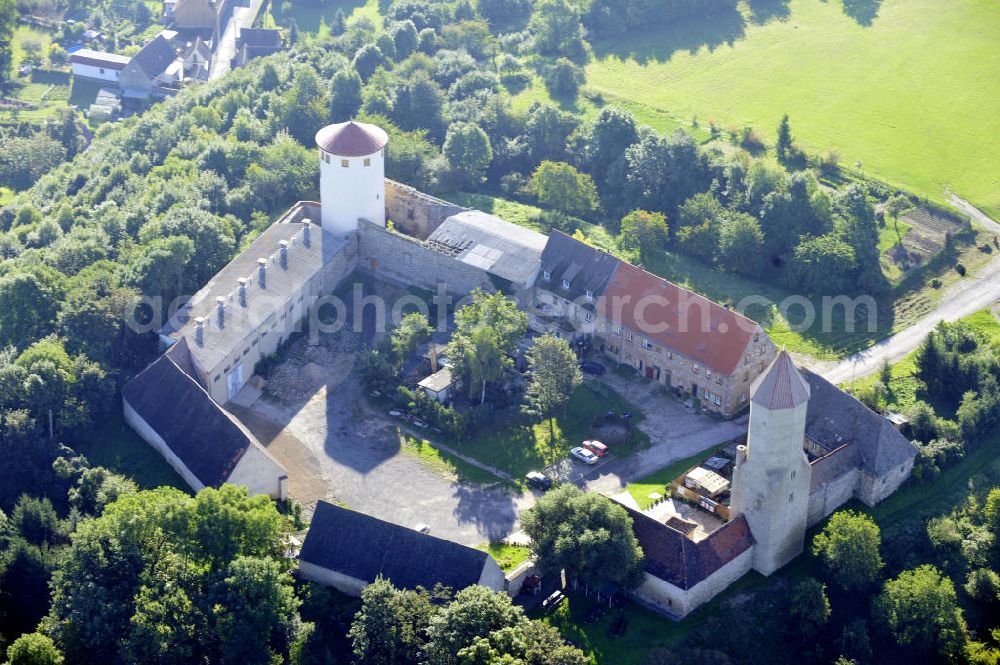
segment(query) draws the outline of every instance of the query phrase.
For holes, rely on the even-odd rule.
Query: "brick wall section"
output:
[[[392,221],[396,228],[418,239],[425,239],[431,235],[446,218],[467,209],[420,192],[412,187],[385,178],[385,199],[387,219]]]

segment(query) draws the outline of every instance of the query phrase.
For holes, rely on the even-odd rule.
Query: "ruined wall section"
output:
[[[399,231],[424,241],[449,217],[467,209],[421,192],[410,186],[385,178],[385,201],[387,217]]]

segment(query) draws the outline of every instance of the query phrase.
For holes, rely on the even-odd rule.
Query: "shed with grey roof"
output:
[[[531,285],[538,270],[541,256],[546,244],[546,236],[478,210],[465,210],[449,217],[427,238],[426,244],[437,251],[452,256],[463,263],[483,271],[518,288],[524,288]]]
[[[300,554],[299,573],[303,578],[333,587],[344,593],[359,596],[363,588],[380,577],[390,580],[396,587],[406,589],[424,588],[430,590],[440,584],[456,591],[478,584],[496,591],[503,591],[505,584],[504,574],[496,562],[488,553],[319,500]]]

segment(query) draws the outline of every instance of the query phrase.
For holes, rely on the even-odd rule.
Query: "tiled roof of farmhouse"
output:
[[[759,329],[755,322],[721,305],[628,263],[620,262],[606,288],[599,304],[600,314],[647,338],[652,342],[682,354],[696,362],[723,374],[731,374],[736,368],[746,348]]]
[[[857,447],[861,468],[870,475],[877,477],[913,458],[917,452],[913,444],[896,429],[888,419],[874,412],[855,398],[808,369],[800,369],[801,375],[810,387],[810,397],[806,419],[806,435],[832,451],[846,443]]]
[[[370,583],[380,576],[391,580],[396,587],[410,589],[420,586],[429,589],[440,583],[457,591],[479,582],[489,554],[469,547],[319,500],[301,551],[299,560]]]
[[[765,372],[757,378],[751,389],[751,399],[752,403],[770,410],[791,409],[809,400],[810,396],[810,387],[799,372],[787,351],[782,349]]]
[[[253,436],[234,417],[217,405],[194,378],[190,375],[191,363],[187,341],[182,338],[122,388],[122,395],[129,405],[162,439],[192,473],[206,486],[217,487],[226,482],[236,465],[250,446],[257,445]]]
[[[588,306],[586,297],[588,290],[595,298],[602,293],[620,261],[616,256],[576,239],[554,228],[549,235],[541,259],[542,274],[538,283],[547,290],[557,294],[569,301]],[[569,282],[569,288],[564,288],[563,280]]]
[[[315,137],[316,143],[321,149],[330,154],[345,157],[356,157],[374,154],[383,148],[389,140],[385,131],[379,127],[371,124],[350,121],[342,123],[332,124],[319,129]]]
[[[633,531],[644,553],[644,566],[648,573],[684,590],[690,589],[713,574],[754,545],[755,541],[745,519],[742,515],[724,525],[699,542],[690,539],[681,532],[643,513],[625,506],[633,521]]]

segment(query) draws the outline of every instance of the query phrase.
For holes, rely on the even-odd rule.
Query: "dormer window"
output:
[[[570,281],[566,279],[562,279],[562,288],[565,290],[569,290],[570,286]]]
[[[544,270],[543,273],[543,278],[548,281],[552,280],[551,279],[551,271],[549,270]]]
[[[617,335],[621,335],[623,333],[623,329],[622,326],[616,326],[615,330],[615,334]]]
[[[586,298],[588,301],[592,301],[594,299],[594,295],[592,290],[587,290],[585,294]]]

